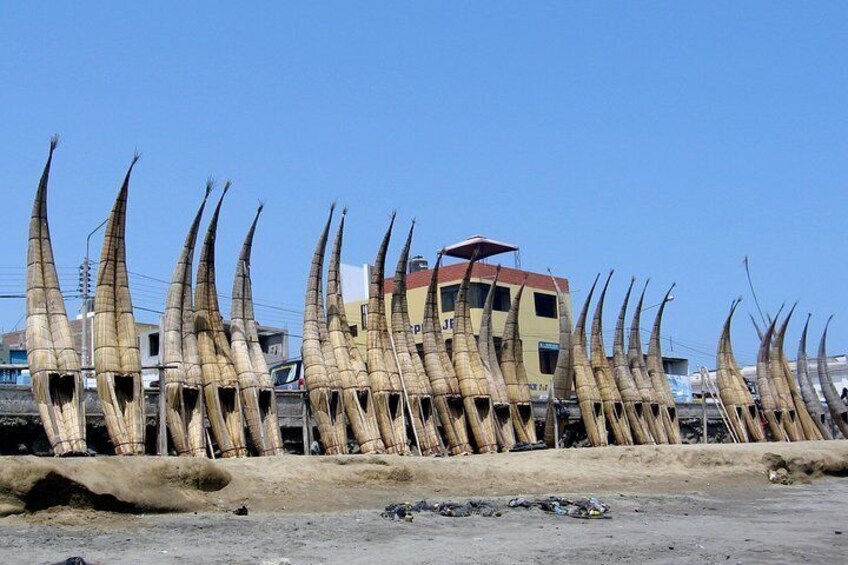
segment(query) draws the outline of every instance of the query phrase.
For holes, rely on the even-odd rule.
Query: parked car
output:
[[[270,374],[276,390],[302,390],[304,387],[303,364],[301,360],[294,360],[270,366]]]

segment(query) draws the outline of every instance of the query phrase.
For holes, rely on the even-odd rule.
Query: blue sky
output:
[[[43,2],[0,6],[0,184],[4,209],[0,293],[23,291],[28,213],[51,133],[63,136],[53,171],[49,204],[57,261],[71,291],[87,233],[105,217],[135,149],[143,153],[131,186],[128,225],[130,271],[167,280],[207,176],[236,183],[223,212],[219,244],[219,287],[228,295],[238,249],[259,199],[267,202],[254,249],[255,296],[273,308],[259,309],[265,323],[285,323],[298,334],[308,259],[330,201],[350,206],[345,262],[371,261],[391,210],[398,209],[401,228],[414,217],[420,222],[413,251],[432,258],[436,249],[477,232],[521,245],[524,268],[554,271],[570,279],[578,305],[596,272],[616,268],[607,310],[609,330],[630,275],[654,280],[647,303],[656,303],[671,281],[678,284],[663,327],[678,353],[712,367],[719,329],[733,297],[744,295],[742,313],[754,312],[741,261],[748,254],[761,303],[772,312],[784,301],[800,300],[799,312],[813,312],[810,350],[815,349],[826,314],[835,313],[830,350],[844,352],[848,334],[845,255],[848,158],[848,8],[842,3],[456,3],[340,3],[211,7],[205,3],[61,4]],[[757,343],[749,321],[739,315],[733,338],[740,362],[753,362]],[[136,304],[161,309],[165,285],[136,276]],[[0,299],[0,325],[7,330],[23,322],[24,300]],[[801,323],[795,323],[787,340],[793,358]],[[393,263],[401,243],[397,237],[389,261]]]

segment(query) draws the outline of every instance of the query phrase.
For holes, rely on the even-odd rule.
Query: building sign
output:
[[[559,343],[543,342],[541,340],[538,344],[538,348],[541,350],[555,351],[559,351]]]
[[[454,327],[454,318],[450,318],[443,321],[441,325],[441,329],[445,331],[449,330],[452,331]],[[416,335],[422,332],[422,324],[412,324],[411,329],[413,334]]]

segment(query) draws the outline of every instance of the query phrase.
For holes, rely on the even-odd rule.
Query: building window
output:
[[[352,337],[354,337],[354,338],[358,336],[358,328],[356,324],[348,326]]]
[[[558,344],[545,342],[540,342],[538,346],[538,352],[540,371],[543,374],[549,375],[553,374],[555,369],[559,352]]]
[[[152,333],[148,335],[148,353],[150,357],[154,357],[159,355],[159,346],[160,342],[158,333]]]
[[[361,325],[363,329],[367,329],[367,325],[368,305],[363,303],[360,307],[361,323]]]
[[[557,318],[557,311],[556,296],[537,292],[534,292],[535,312],[538,317]]]
[[[446,350],[448,355],[452,360],[452,339],[446,339],[445,342]]]
[[[469,285],[468,296],[468,300],[470,308],[483,308],[491,285],[486,283],[482,283],[474,282]],[[453,312],[455,309],[455,302],[460,286],[459,284],[441,287],[441,296],[442,312]],[[493,309],[497,311],[508,312],[510,307],[510,289],[506,287],[497,286],[495,290]]]

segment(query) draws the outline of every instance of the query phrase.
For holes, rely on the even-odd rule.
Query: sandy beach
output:
[[[92,563],[367,563],[401,560],[406,563],[554,563],[558,562],[757,563],[838,562],[848,547],[843,529],[848,486],[848,440],[785,444],[617,447],[433,459],[385,456],[305,457],[211,461],[182,459],[101,457],[88,459],[3,458],[0,463],[0,555],[6,562],[55,563],[77,555]],[[412,522],[384,519],[379,514],[388,503],[425,499],[431,502],[485,498],[505,501],[512,497],[552,494],[569,497],[596,496],[611,507],[609,520],[581,520],[532,509],[508,509],[499,517],[451,518],[429,513],[416,513]],[[784,468],[792,485],[771,484],[768,471]],[[231,510],[246,506],[249,515],[237,516]]]

